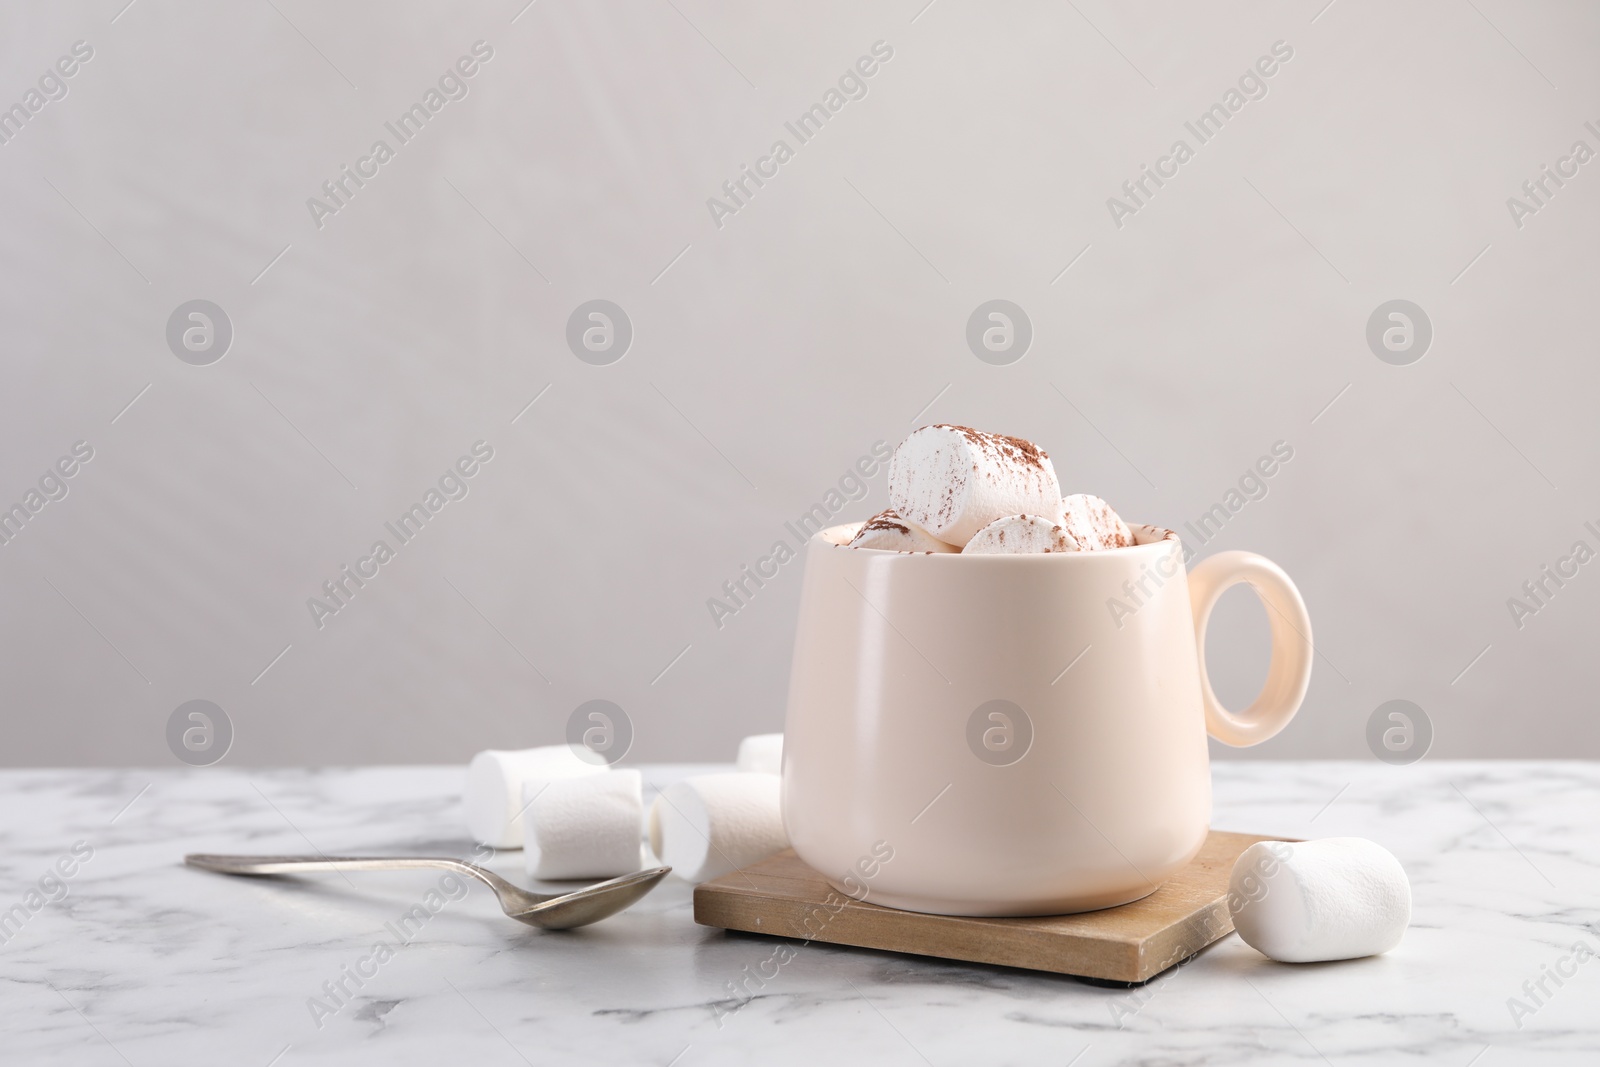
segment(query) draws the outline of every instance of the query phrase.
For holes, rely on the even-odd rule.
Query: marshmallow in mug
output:
[[[641,869],[641,828],[643,823],[642,776],[638,770],[624,769],[611,772],[549,781],[528,780],[523,787],[524,858],[528,876],[538,879],[612,878]]]
[[[848,547],[884,550],[901,552],[952,553],[962,551],[955,546],[937,539],[890,508],[879,513],[864,523],[848,543]]]
[[[889,468],[889,492],[892,509],[939,540],[962,547],[982,528],[1002,516],[1025,514],[1054,516],[1061,505],[1059,484],[1048,454],[1027,440],[982,432],[966,427],[941,424],[915,429],[895,450]]]
[[[608,771],[608,765],[591,763],[577,756],[568,744],[519,750],[487,750],[476,754],[467,769],[464,799],[467,826],[474,840],[499,849],[522,848],[523,830],[521,815],[523,784],[529,780],[547,781],[584,776]]]
[[[1131,546],[1135,543],[1130,528],[1103,499],[1089,494],[1075,494],[1062,498],[1060,511],[1062,528],[1080,550],[1093,550]]]
[[[1407,876],[1395,856],[1371,840],[1351,837],[1298,842],[1257,842],[1241,853],[1231,873],[1228,900],[1240,939],[1270,958],[1282,962],[1311,962],[1349,959],[1380,954],[1398,945],[1410,921],[1411,893]]]
[[[847,546],[855,537],[866,522],[856,522],[827,528],[820,532],[819,536],[828,543],[842,547]]]
[[[1014,515],[1000,518],[988,524],[973,537],[961,551],[965,554],[1022,554],[1079,551],[1079,546],[1076,541],[1067,537],[1061,525],[1048,518],[1026,515]]]
[[[662,863],[673,868],[673,874],[694,884],[715,878],[772,855],[789,847],[782,820],[780,797],[781,779],[776,775],[754,772],[736,772],[693,776],[666,786],[651,808],[649,831],[651,847]]]

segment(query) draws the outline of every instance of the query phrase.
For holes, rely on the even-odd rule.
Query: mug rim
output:
[[[974,559],[997,559],[1001,560],[1101,558],[1111,555],[1134,554],[1144,550],[1156,549],[1169,542],[1177,544],[1182,552],[1183,544],[1175,530],[1151,524],[1128,523],[1129,529],[1135,533],[1136,543],[1131,546],[1072,552],[996,553],[984,553],[965,558]],[[848,545],[827,536],[854,527],[859,528],[860,523],[843,523],[824,528],[811,535],[809,543],[820,543],[832,548],[870,554],[869,558],[874,557],[894,557],[948,559],[966,556],[961,552],[907,552],[887,549],[861,548],[850,549]],[[1141,533],[1149,537],[1148,541],[1139,539]]]

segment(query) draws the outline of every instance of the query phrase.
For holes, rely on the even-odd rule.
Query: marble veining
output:
[[[689,886],[672,880],[627,913],[579,932],[547,933],[506,921],[485,889],[442,886],[436,873],[352,874],[269,881],[227,878],[181,866],[184,852],[401,852],[473,855],[459,815],[460,768],[400,767],[331,770],[0,771],[0,913],[3,1061],[132,1064],[472,1063],[817,1064],[1248,1064],[1307,1063],[1495,1065],[1600,1062],[1600,960],[1574,958],[1577,942],[1600,951],[1600,764],[1573,762],[1426,762],[1406,767],[1354,762],[1216,763],[1214,826],[1291,837],[1360,835],[1377,839],[1398,855],[1414,884],[1414,921],[1400,948],[1379,959],[1301,966],[1272,964],[1232,936],[1140,989],[1111,988],[1056,976],[714,931],[693,924]],[[706,768],[644,766],[653,788]],[[421,925],[402,918],[432,891],[443,904]],[[521,855],[507,852],[487,864],[521,883]]]

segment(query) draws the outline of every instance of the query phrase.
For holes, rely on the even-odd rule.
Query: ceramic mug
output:
[[[1209,557],[1185,575],[1183,547],[1172,530],[1136,525],[1134,546],[1093,552],[1010,555],[910,554],[842,547],[845,528],[822,531],[809,541],[789,693],[782,776],[783,822],[798,856],[851,897],[915,912],[995,916],[1060,914],[1116,906],[1145,896],[1194,858],[1208,833],[1211,805],[1207,734],[1233,746],[1255,745],[1279,732],[1296,712],[1308,687],[1312,655],[1310,622],[1298,590],[1283,571],[1264,557],[1234,550]],[[1208,616],[1221,593],[1238,582],[1249,582],[1269,611],[1273,650],[1267,681],[1251,707],[1235,713],[1220,705],[1207,679],[1203,652]]]

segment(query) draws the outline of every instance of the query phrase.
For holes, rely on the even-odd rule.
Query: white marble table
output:
[[[402,915],[439,884],[435,876],[405,872],[271,882],[222,877],[180,866],[185,851],[470,853],[458,821],[458,769],[432,767],[313,771],[0,771],[4,842],[0,911],[21,905],[0,932],[0,1061],[97,1064],[603,1064],[1052,1064],[1435,1063],[1467,1066],[1600,1062],[1600,962],[1587,960],[1535,1005],[1522,986],[1554,969],[1580,940],[1600,950],[1600,764],[1565,762],[1426,762],[1405,768],[1372,763],[1218,764],[1215,826],[1295,837],[1369,835],[1393,849],[1412,876],[1415,921],[1401,947],[1381,959],[1307,966],[1273,965],[1231,935],[1191,963],[1136,991],[1103,988],[1062,977],[808,944],[750,1000],[731,999],[729,986],[770,957],[777,941],[696,927],[686,884],[670,882],[627,913],[576,933],[547,934],[504,919],[482,887],[446,904],[384,963],[364,963]],[[308,1002],[342,977],[352,997],[320,1023]],[[28,893],[61,857],[73,876],[31,901],[60,897],[30,913]],[[489,865],[520,878],[520,856],[506,853]],[[687,768],[645,767],[647,779],[664,784]],[[1516,1024],[1507,1003],[1515,996],[1536,1010]],[[345,969],[376,971],[357,988]]]

